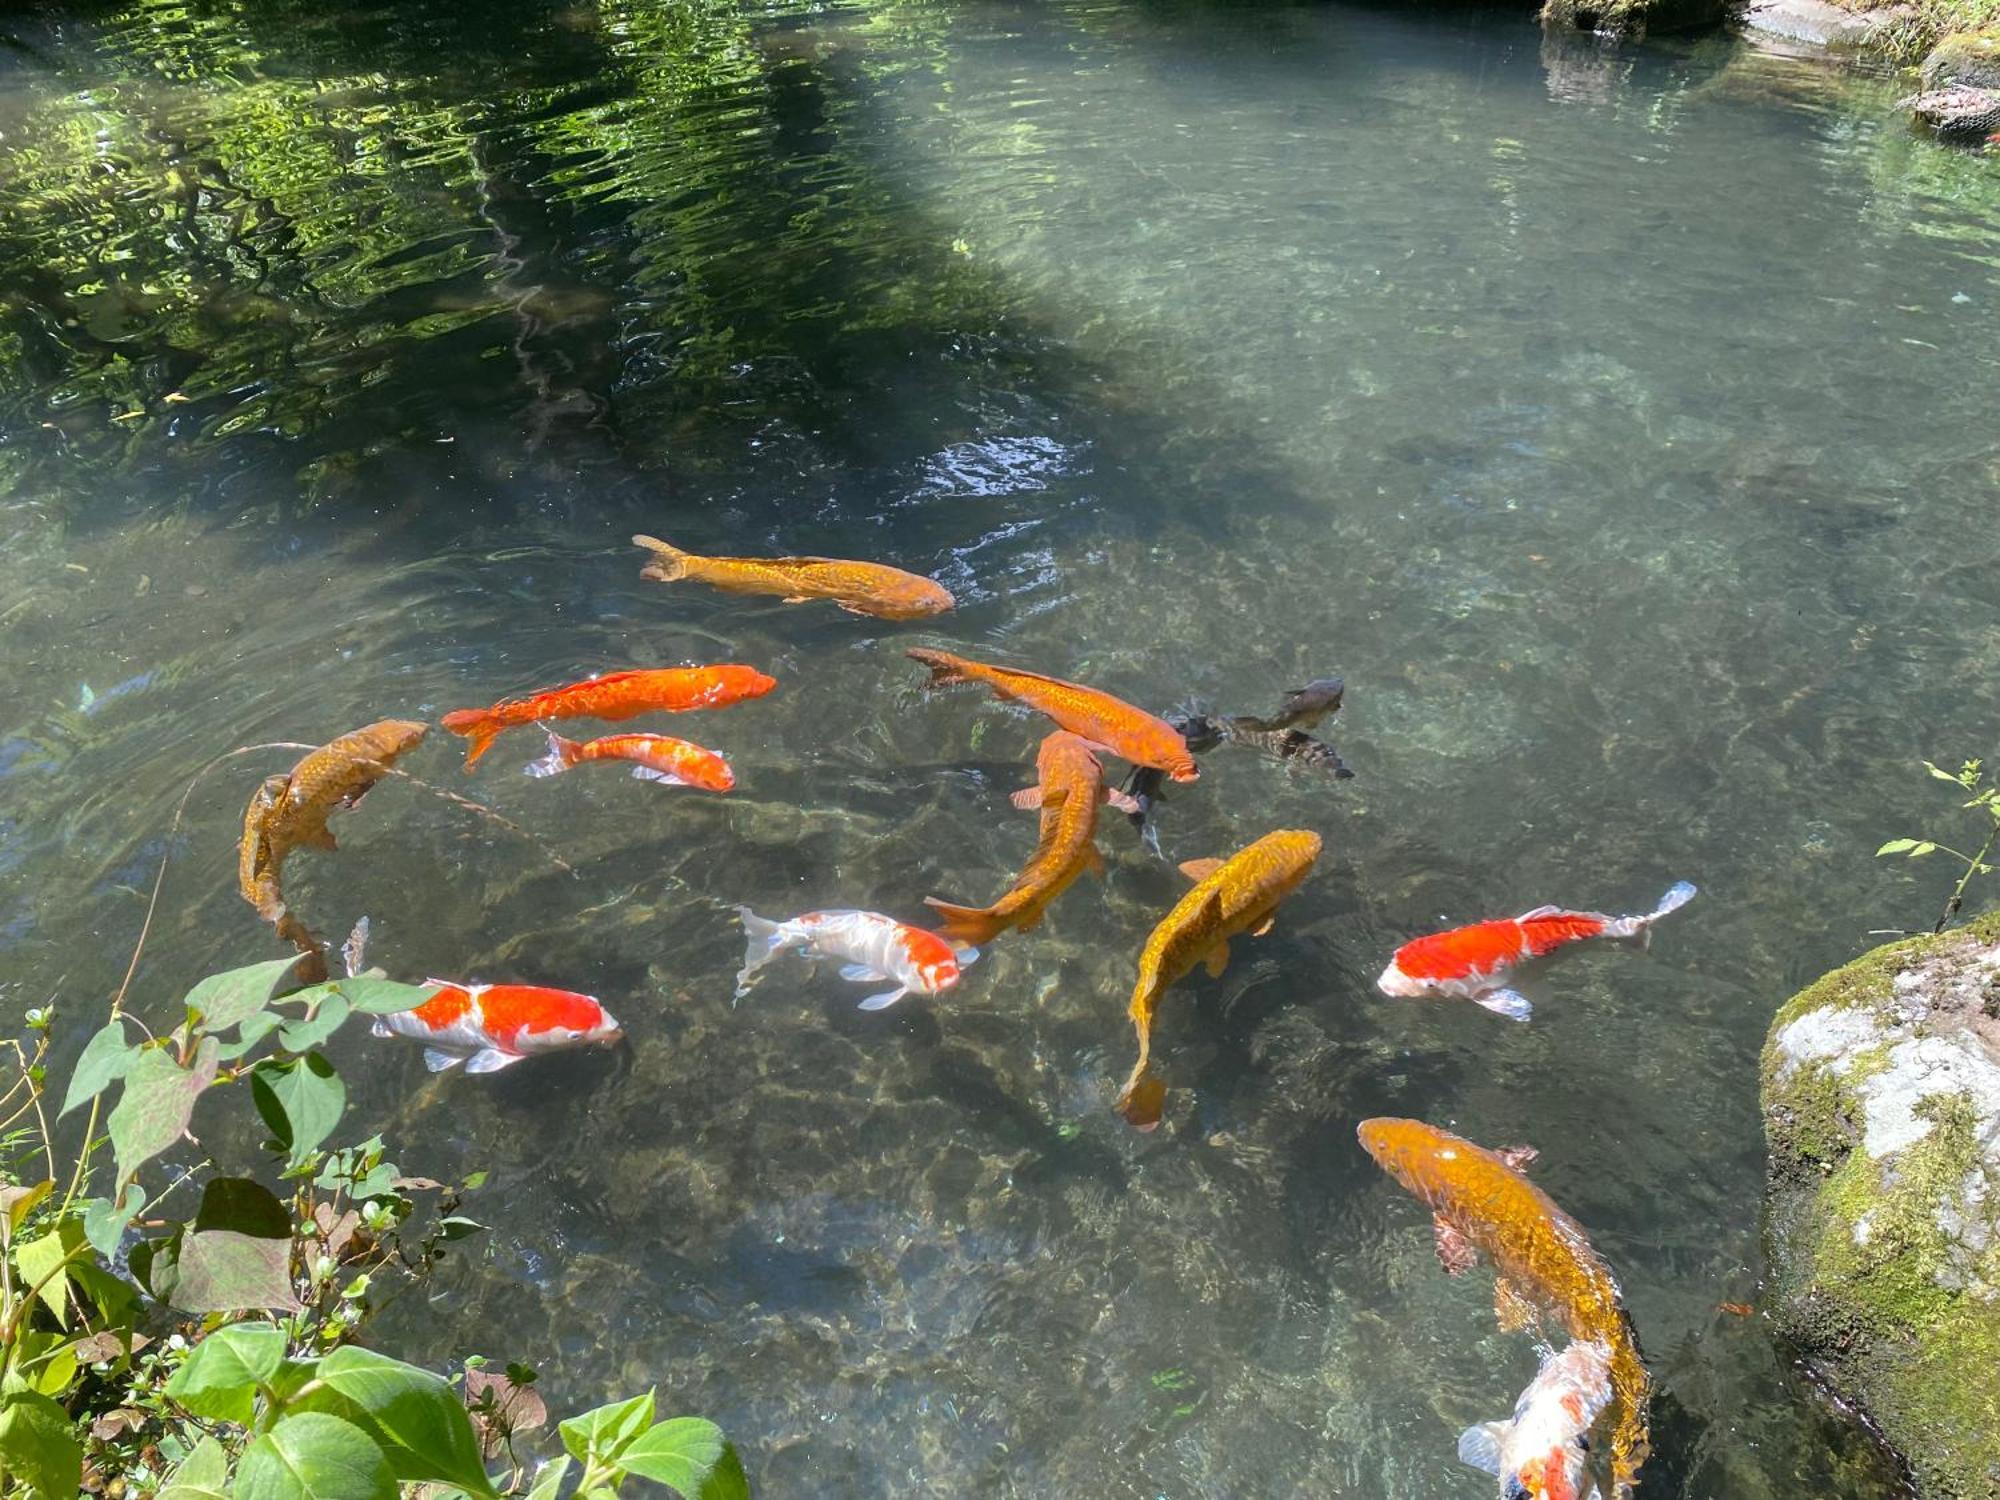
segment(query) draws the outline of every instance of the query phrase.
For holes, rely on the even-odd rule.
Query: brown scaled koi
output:
[[[1432,1210],[1441,1261],[1452,1275],[1469,1268],[1479,1251],[1487,1255],[1496,1270],[1496,1312],[1504,1329],[1523,1326],[1538,1316],[1553,1319],[1576,1341],[1598,1343],[1609,1351],[1612,1394],[1606,1415],[1611,1426],[1610,1475],[1612,1500],[1630,1497],[1648,1450],[1647,1411],[1650,1383],[1617,1282],[1578,1224],[1520,1172],[1525,1151],[1492,1152],[1452,1133],[1415,1120],[1383,1117],[1363,1121],[1357,1131],[1360,1143],[1383,1169]]]
[[[779,595],[787,605],[825,598],[847,612],[894,620],[925,618],[954,609],[954,596],[936,581],[885,564],[810,556],[763,558],[707,557],[690,553],[657,538],[635,534],[632,542],[654,554],[640,574],[649,581],[672,582],[691,578],[729,593]]]
[[[1043,738],[1037,757],[1038,784],[1015,794],[1012,801],[1023,810],[1040,809],[1039,839],[1034,853],[1010,889],[989,907],[978,908],[950,905],[932,896],[925,899],[943,917],[940,933],[953,943],[982,946],[1010,927],[1029,931],[1039,923],[1047,907],[1086,870],[1101,874],[1105,865],[1094,843],[1099,805],[1109,799],[1123,803],[1122,795],[1105,788],[1101,763],[1091,745],[1074,734],[1059,730]]]
[[[417,721],[383,720],[345,734],[306,755],[286,774],[269,776],[255,790],[246,809],[239,849],[239,891],[265,921],[272,923],[280,938],[293,944],[304,955],[298,973],[306,983],[321,983],[328,975],[321,942],[285,903],[281,881],[283,862],[296,847],[333,850],[338,846],[326,822],[335,809],[353,807],[389,770],[392,763],[423,740],[429,727]]]
[[[1281,830],[1268,834],[1224,861],[1211,859],[1186,862],[1180,869],[1197,881],[1153,931],[1140,955],[1138,979],[1128,1007],[1138,1037],[1138,1059],[1117,1103],[1128,1122],[1142,1130],[1154,1129],[1161,1117],[1166,1084],[1150,1071],[1150,1037],[1161,994],[1199,962],[1205,962],[1210,976],[1219,978],[1229,959],[1229,939],[1245,931],[1258,936],[1270,929],[1277,906],[1304,880],[1322,850],[1322,839],[1307,830]]]

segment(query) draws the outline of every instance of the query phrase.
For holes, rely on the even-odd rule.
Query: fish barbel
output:
[[[707,666],[619,671],[550,689],[517,699],[503,700],[483,709],[461,709],[445,714],[440,722],[448,732],[469,738],[466,768],[471,769],[502,730],[546,719],[591,718],[615,722],[651,712],[676,712],[718,708],[764,695],[776,687],[775,679],[752,667],[737,663]]]
[[[1466,1244],[1486,1254],[1496,1271],[1496,1310],[1505,1328],[1538,1316],[1554,1319],[1575,1341],[1600,1343],[1610,1354],[1611,1475],[1615,1500],[1628,1496],[1648,1451],[1647,1408],[1651,1385],[1616,1279],[1589,1243],[1583,1229],[1502,1155],[1417,1120],[1381,1117],[1363,1121],[1357,1131],[1361,1145],[1388,1174],[1431,1209],[1447,1270],[1466,1268],[1458,1250]]]
[[[611,1046],[623,1038],[619,1024],[594,997],[555,988],[520,985],[457,984],[427,979],[437,992],[412,1010],[378,1016],[371,1030],[376,1037],[403,1036],[424,1042],[426,1068],[435,1074],[464,1061],[468,1074],[497,1072],[530,1055],[582,1046]]]
[[[1277,906],[1304,880],[1322,850],[1322,838],[1306,830],[1281,830],[1267,834],[1224,861],[1211,859],[1186,862],[1180,868],[1197,882],[1154,929],[1140,954],[1138,979],[1127,1009],[1137,1031],[1138,1059],[1117,1101],[1122,1114],[1137,1128],[1149,1130],[1159,1124],[1165,1094],[1165,1083],[1150,1071],[1150,1037],[1160,998],[1167,988],[1204,960],[1211,977],[1220,977],[1229,959],[1229,939],[1245,931],[1259,936],[1270,928]]]
[[[1195,781],[1200,774],[1183,736],[1164,720],[1102,691],[1052,677],[988,665],[938,650],[914,648],[905,654],[929,668],[933,687],[971,682],[984,684],[1002,699],[1017,701],[1043,714],[1083,740],[1137,765],[1158,767],[1177,781]]]
[[[651,536],[634,535],[633,543],[655,554],[642,570],[642,579],[665,582],[694,579],[730,593],[779,595],[787,605],[820,599],[831,600],[848,612],[895,620],[929,617],[954,609],[955,599],[948,589],[928,578],[884,564],[809,556],[758,559],[697,556]]]
[[[535,778],[558,775],[578,765],[595,761],[620,761],[632,764],[632,777],[670,785],[695,787],[718,793],[728,793],[735,785],[733,770],[723,755],[688,741],[656,734],[622,734],[580,742],[549,732],[547,755],[525,766],[524,773]]]
[[[1058,729],[1044,738],[1037,755],[1038,785],[1013,795],[1016,807],[1040,810],[1039,838],[1035,852],[1008,891],[987,908],[956,907],[932,896],[925,899],[943,918],[942,934],[952,942],[981,946],[1009,927],[1027,931],[1039,924],[1048,906],[1087,869],[1102,875],[1104,865],[1094,841],[1100,803],[1119,795],[1104,787],[1101,763],[1092,747],[1076,735]]]
[[[299,967],[299,977],[307,983],[321,983],[328,975],[321,942],[284,902],[281,868],[291,852],[300,846],[333,851],[338,846],[326,822],[335,808],[352,808],[388,771],[393,762],[424,739],[429,726],[417,721],[382,720],[340,736],[306,755],[286,774],[265,778],[247,804],[239,846],[239,892],[267,922],[306,956]]]

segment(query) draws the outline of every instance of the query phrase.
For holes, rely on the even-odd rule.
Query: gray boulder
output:
[[[2000,913],[1989,913],[1965,929],[1881,947],[1801,991],[1776,1016],[1762,1058],[1762,1103],[1770,1160],[1766,1207],[1769,1312],[1816,1378],[1862,1415],[1905,1460],[1924,1500],[1993,1500],[2000,1495]]]
[[[1644,35],[1697,30],[1719,25],[1730,12],[1733,0],[1545,0],[1539,15],[1544,27],[1631,38]]]
[[[1942,39],[1926,57],[1922,65],[1921,76],[1925,90],[1938,90],[1955,84],[1990,91],[2000,91],[2000,28],[1982,31],[1957,33]]]

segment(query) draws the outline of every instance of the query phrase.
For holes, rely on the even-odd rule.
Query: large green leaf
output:
[[[83,1231],[79,1220],[67,1219],[45,1234],[17,1245],[13,1253],[24,1289],[38,1289],[37,1294],[52,1314],[59,1327],[67,1327],[69,1311],[69,1278],[63,1268],[73,1253],[84,1245]]]
[[[228,1500],[228,1456],[222,1445],[213,1437],[204,1437],[167,1479],[165,1485],[158,1493],[157,1500]]]
[[[248,1322],[224,1326],[199,1341],[187,1361],[170,1378],[165,1388],[166,1394],[196,1415],[247,1425],[252,1417],[258,1388],[273,1379],[285,1357],[285,1335],[270,1323]]]
[[[288,1167],[297,1167],[328,1138],[344,1113],[346,1096],[344,1084],[330,1062],[316,1052],[284,1063],[268,1061],[259,1064],[250,1074],[255,1105],[280,1147],[288,1153]]]
[[[228,1231],[208,1231],[185,1234],[180,1245],[173,1288],[165,1297],[175,1307],[194,1313],[263,1310],[297,1312],[301,1305],[293,1291],[290,1274],[290,1240],[260,1237]]]
[[[363,1414],[363,1423],[382,1444],[399,1481],[443,1481],[480,1496],[494,1494],[484,1469],[479,1441],[459,1395],[443,1379],[418,1367],[349,1345],[327,1355],[318,1365],[317,1378],[326,1388],[344,1398]]]
[[[247,1447],[238,1465],[234,1500],[397,1500],[398,1486],[386,1456],[370,1436],[354,1424],[323,1413],[306,1412],[287,1416]]]
[[[0,1242],[10,1246],[13,1239],[34,1209],[52,1192],[54,1185],[53,1179],[45,1179],[38,1183],[30,1185],[9,1185],[0,1189]]]
[[[122,1021],[114,1018],[93,1035],[82,1051],[72,1072],[58,1117],[94,1098],[113,1082],[127,1073],[141,1054],[141,1049],[127,1041]]]
[[[379,978],[352,977],[335,980],[324,988],[343,997],[356,1014],[387,1014],[411,1010],[423,1004],[439,991],[435,985],[410,985]]]
[[[188,1068],[181,1068],[164,1049],[146,1049],[124,1077],[120,1101],[109,1117],[108,1128],[116,1156],[119,1188],[145,1163],[178,1141],[187,1128],[198,1096],[214,1079],[218,1065],[216,1041],[210,1036],[201,1041]]]
[[[278,1030],[278,1042],[285,1050],[295,1053],[304,1053],[321,1044],[335,1033],[351,1012],[350,1003],[336,991],[329,995],[310,1017],[286,1023]]]
[[[748,1500],[749,1490],[739,1459],[716,1424],[701,1418],[685,1417],[660,1422],[636,1438],[618,1455],[618,1464],[629,1472],[671,1487],[688,1500]]]
[[[653,1423],[655,1394],[649,1391],[641,1396],[599,1407],[561,1423],[558,1430],[568,1452],[587,1466],[592,1456],[612,1460],[635,1438]]]
[[[64,1409],[46,1396],[27,1390],[9,1395],[0,1407],[0,1467],[14,1480],[45,1500],[74,1500],[81,1485],[82,1447],[71,1430],[71,1423]]]
[[[201,1029],[212,1032],[228,1029],[263,1009],[299,960],[296,955],[290,958],[267,961],[204,978],[185,997],[186,1008],[201,1015]]]
[[[572,1464],[572,1459],[567,1455],[560,1455],[545,1462],[537,1469],[533,1483],[525,1500],[557,1500],[563,1482]]]
[[[144,1190],[136,1183],[127,1183],[117,1200],[94,1198],[83,1201],[83,1226],[85,1237],[94,1249],[107,1261],[113,1260],[125,1229],[137,1215],[146,1202]]]

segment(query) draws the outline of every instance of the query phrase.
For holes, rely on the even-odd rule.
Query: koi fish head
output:
[[[1427,993],[1429,986],[1425,980],[1406,974],[1393,957],[1376,981],[1377,988],[1385,995],[1397,998],[1418,998]]]
[[[1166,759],[1163,766],[1170,778],[1177,782],[1193,782],[1199,779],[1200,773],[1193,756],[1184,750],[1171,754]]]
[[[958,983],[964,967],[978,954],[976,949],[959,950],[938,934],[918,928],[906,928],[903,943],[904,949],[924,993],[936,994]]]
[[[1531,1384],[1522,1392],[1510,1421],[1485,1423],[1468,1429],[1459,1437],[1460,1460],[1500,1478],[1502,1500],[1593,1500],[1597,1492],[1588,1475],[1590,1429],[1611,1398],[1610,1353],[1602,1343],[1587,1341],[1574,1343],[1547,1359]]]

